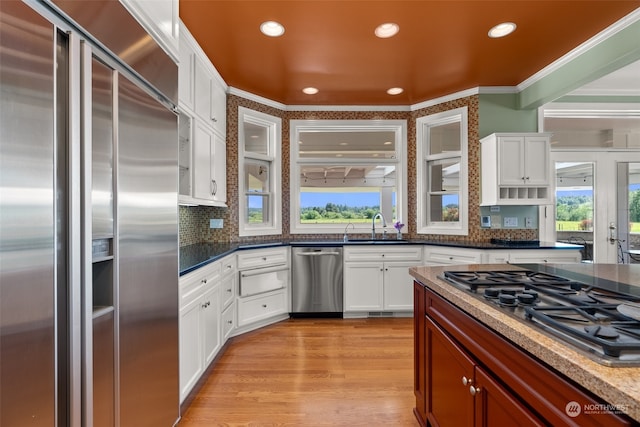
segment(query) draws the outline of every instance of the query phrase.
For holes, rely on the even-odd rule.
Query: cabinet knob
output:
[[[227,323],[227,324],[231,324],[229,325],[233,324],[233,321],[232,320],[228,320]]]
[[[451,255],[449,258],[449,260],[453,260],[454,259]]]
[[[462,379],[462,384],[466,386],[467,385],[472,384],[473,380],[471,379],[469,379],[465,376],[463,376]]]
[[[230,288],[226,290],[229,294],[230,293],[232,292],[232,289]]]
[[[474,396],[477,394],[479,394],[481,392],[481,388],[479,387],[470,386],[469,390],[471,395]]]
[[[266,304],[262,304],[263,309],[264,308],[267,308],[267,305]]]
[[[263,257],[262,259],[263,261],[267,261],[267,257]]]
[[[202,278],[201,283],[206,284],[207,283],[207,279],[203,279]]]
[[[217,118],[213,117],[212,118],[211,120],[215,123],[217,123],[218,119],[217,121]]]

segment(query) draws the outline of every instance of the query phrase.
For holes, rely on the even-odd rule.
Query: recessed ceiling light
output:
[[[385,140],[384,145],[390,145],[393,143],[390,141],[386,141]]]
[[[339,145],[341,146],[345,146],[349,144],[346,142],[340,142]]]
[[[398,87],[394,87],[387,90],[387,93],[390,95],[397,95],[403,92],[403,89]]]
[[[499,38],[508,35],[513,32],[516,28],[516,24],[511,22],[505,22],[495,26],[489,30],[488,35],[491,38]]]
[[[260,27],[261,32],[266,35],[272,37],[277,37],[283,35],[285,31],[284,26],[277,22],[273,21],[266,21],[261,24]]]
[[[399,32],[399,25],[394,23],[385,23],[380,25],[376,28],[374,32],[377,37],[382,38],[387,38],[391,37],[395,35]]]
[[[316,94],[320,91],[316,88],[312,87],[307,87],[303,89],[303,93],[310,95]]]
[[[341,154],[336,154],[336,157],[343,157],[343,155]]]

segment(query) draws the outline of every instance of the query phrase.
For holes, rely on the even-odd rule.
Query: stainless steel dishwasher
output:
[[[342,317],[343,307],[343,247],[292,247],[292,317]]]

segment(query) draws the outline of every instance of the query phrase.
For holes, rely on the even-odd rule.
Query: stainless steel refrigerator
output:
[[[48,2],[1,0],[0,5],[0,426],[172,426],[179,417],[178,354],[177,117],[174,111],[178,70],[157,45],[145,44],[143,53],[131,48],[146,34],[116,0],[89,2]]]

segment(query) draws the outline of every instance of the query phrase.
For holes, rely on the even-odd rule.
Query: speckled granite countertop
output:
[[[439,278],[446,271],[470,271],[518,269],[518,266],[503,264],[478,264],[435,267],[414,267],[410,269],[410,274],[423,284],[478,320],[530,353],[611,404],[623,408],[629,416],[640,422],[640,367],[608,367],[595,362],[577,350],[509,315]],[[588,264],[541,265],[539,270],[559,275],[574,274],[579,281],[583,278],[600,278],[640,287],[640,265]]]
[[[497,243],[485,242],[428,240],[411,239],[400,242],[393,240],[377,240],[373,242],[361,239],[344,242],[340,239],[334,239],[323,237],[314,240],[284,239],[265,240],[247,243],[212,243],[206,242],[179,247],[179,269],[180,275],[186,274],[239,250],[254,249],[281,246],[335,246],[371,244],[381,245],[392,244],[431,245],[475,249],[561,249],[581,249],[583,246],[554,242],[524,241],[502,241]]]

